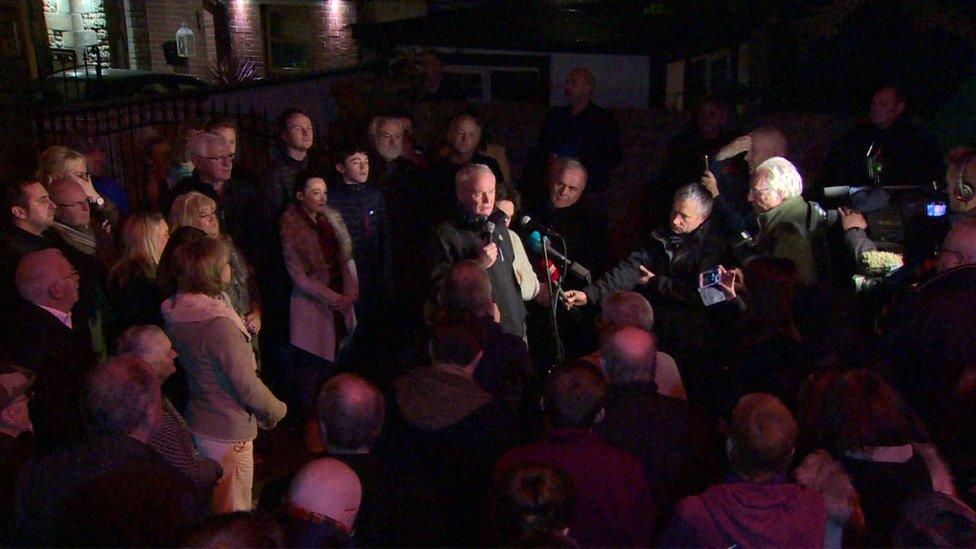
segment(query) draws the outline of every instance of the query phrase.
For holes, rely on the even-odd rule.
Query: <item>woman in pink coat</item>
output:
[[[298,174],[293,192],[294,203],[287,208],[281,219],[281,236],[285,262],[293,283],[290,304],[290,339],[295,355],[293,376],[295,401],[305,415],[308,431],[306,441],[313,450],[320,446],[314,411],[318,389],[332,372],[339,342],[355,328],[354,302],[358,297],[358,280],[353,259],[351,239],[339,213],[326,206],[327,190],[324,176],[310,171]]]

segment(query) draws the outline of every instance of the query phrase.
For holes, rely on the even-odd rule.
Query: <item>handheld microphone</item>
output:
[[[521,219],[521,226],[538,231],[543,235],[552,236],[556,236],[560,234],[553,229],[539,222],[528,215],[524,215]]]

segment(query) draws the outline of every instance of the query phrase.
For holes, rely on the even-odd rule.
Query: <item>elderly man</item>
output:
[[[37,546],[136,546],[177,544],[192,524],[206,515],[207,508],[190,481],[156,454],[147,443],[161,416],[161,395],[157,376],[149,365],[130,355],[123,355],[97,367],[87,376],[81,401],[89,437],[63,451],[33,460],[26,468],[18,485],[14,527],[14,545]]]
[[[436,249],[433,254],[436,276],[440,276],[455,262],[467,259],[475,259],[487,272],[492,286],[492,297],[500,312],[500,323],[503,331],[521,338],[525,336],[525,309],[513,268],[514,253],[508,231],[501,218],[503,214],[495,208],[495,178],[490,168],[481,164],[472,164],[463,168],[457,173],[455,181],[456,202],[454,212],[450,220],[440,223],[435,229]]]
[[[609,188],[610,173],[621,161],[620,129],[610,112],[592,103],[596,80],[591,71],[583,67],[578,67],[571,70],[567,78],[564,90],[568,105],[556,109],[550,113],[541,132],[540,145],[541,152],[547,156],[569,157],[579,159],[589,173],[591,194],[602,196]]]
[[[38,444],[44,448],[53,448],[78,439],[81,435],[81,420],[77,406],[82,376],[97,362],[92,347],[91,335],[86,321],[72,314],[72,308],[79,299],[79,274],[59,250],[50,248],[25,255],[19,263],[15,277],[16,287],[22,298],[16,310],[17,322],[9,324],[7,331],[8,350],[15,363],[36,373],[35,398],[30,403],[30,416],[36,431]]]
[[[635,326],[620,326],[602,339],[600,365],[610,385],[605,402],[606,417],[595,427],[606,439],[641,460],[652,492],[668,507],[682,497],[703,488],[721,475],[723,460],[714,450],[713,433],[706,414],[683,400],[662,394],[656,382],[662,361],[654,334]]]
[[[220,464],[199,454],[194,445],[192,434],[184,420],[169,399],[163,396],[161,422],[152,433],[148,443],[161,457],[188,477],[199,489],[207,491],[212,490],[223,473]],[[174,362],[176,354],[169,339],[161,328],[151,325],[130,327],[119,338],[119,354],[133,354],[154,368],[160,384],[177,371]]]
[[[355,472],[341,461],[331,458],[321,458],[306,464],[295,476],[285,500],[288,518],[283,520],[289,547],[349,547],[362,497],[362,489],[360,481]]]
[[[60,178],[52,181],[48,188],[51,199],[57,206],[54,228],[65,242],[79,252],[89,256],[97,256],[104,265],[111,265],[117,257],[108,218],[100,211],[97,227],[93,227],[93,209],[100,208],[89,201],[83,188],[71,178]]]
[[[806,202],[801,195],[803,190],[802,178],[794,165],[783,157],[772,157],[759,164],[754,171],[750,184],[749,201],[758,217],[759,229],[757,244],[759,251],[771,256],[789,259],[795,264],[801,283],[811,285],[818,281],[817,265],[812,242],[815,231],[819,230],[824,222],[824,212],[815,204]]]
[[[423,256],[424,247],[428,240],[430,228],[436,220],[432,213],[438,205],[430,203],[434,194],[425,189],[424,177],[415,164],[402,156],[403,148],[404,128],[400,119],[392,116],[374,117],[368,126],[368,135],[373,151],[370,161],[370,178],[382,192],[387,208],[395,279],[393,283],[397,307],[407,313],[408,324],[419,322],[422,298],[416,290],[426,284],[428,274],[421,268],[417,258]]]
[[[713,486],[700,495],[686,498],[679,503],[670,525],[659,541],[660,546],[755,547],[821,547],[824,543],[827,526],[827,514],[823,499],[817,492],[789,481],[787,476],[793,456],[798,428],[795,420],[785,405],[770,395],[757,393],[744,396],[732,412],[732,431],[728,446],[732,475],[726,482]]]
[[[939,179],[942,171],[942,161],[936,141],[928,132],[911,124],[906,117],[907,102],[901,90],[895,86],[885,85],[876,90],[871,100],[869,112],[869,123],[857,125],[836,142],[826,157],[823,170],[825,187],[844,185],[856,186],[871,185],[875,177],[873,166],[878,167],[877,178],[882,185],[910,185],[923,186]]]
[[[724,231],[731,236],[738,235],[743,231],[754,232],[754,220],[748,202],[749,180],[759,164],[771,157],[785,157],[788,149],[786,136],[778,128],[771,126],[763,126],[755,129],[748,134],[737,138],[721,148],[710,162],[707,170],[703,173],[700,181],[710,192],[714,199],[715,217],[723,226]]]
[[[568,257],[589,269],[594,276],[600,276],[607,265],[606,217],[597,206],[591,196],[589,172],[578,160],[567,158],[560,158],[555,160],[551,166],[548,181],[548,203],[538,211],[537,217],[539,221],[560,233],[566,241]],[[573,279],[570,287],[575,289],[581,287],[583,280]]]

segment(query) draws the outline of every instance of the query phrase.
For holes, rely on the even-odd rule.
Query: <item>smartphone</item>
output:
[[[713,286],[719,283],[721,278],[717,268],[700,273],[699,278],[699,287],[702,288]]]
[[[704,171],[709,171],[709,157],[707,154],[703,156],[704,162]]]
[[[945,203],[937,201],[926,203],[926,215],[929,217],[940,217],[945,216],[947,211],[947,207]]]

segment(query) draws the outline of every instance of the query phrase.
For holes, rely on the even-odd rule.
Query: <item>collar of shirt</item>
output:
[[[41,305],[39,307],[47,311],[53,315],[63,324],[70,329],[73,329],[72,317],[71,312],[66,312],[53,308]]]

